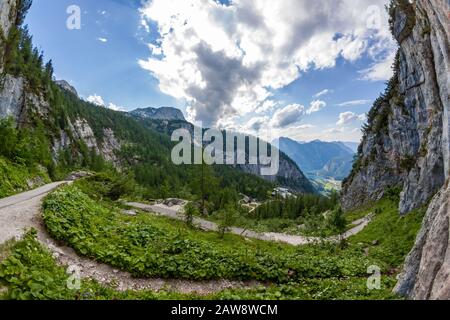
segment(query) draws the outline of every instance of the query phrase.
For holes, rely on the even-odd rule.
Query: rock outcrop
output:
[[[24,82],[23,78],[14,77],[7,75],[2,79],[2,85],[0,88],[0,118],[11,117],[18,121],[21,115],[24,104]]]
[[[418,0],[411,3],[406,0],[396,0],[390,10],[392,31],[400,46],[395,68],[395,76],[389,83],[386,93],[376,101],[370,113],[363,141],[359,149],[359,157],[350,176],[343,185],[342,204],[345,209],[351,209],[370,201],[378,200],[389,187],[398,187],[401,191],[399,209],[401,214],[405,214],[414,209],[424,205],[432,198],[415,244],[407,258],[395,291],[400,294],[412,299],[450,299],[450,248],[449,244],[450,206],[450,190],[449,181],[450,159],[449,123],[450,117],[450,2],[441,0]]]
[[[449,241],[450,205],[450,183],[447,184],[433,199],[428,209],[424,219],[422,228],[416,240],[415,246],[407,258],[405,264],[404,270],[399,277],[399,281],[395,289],[396,293],[415,299],[450,299],[450,245]]]
[[[76,89],[70,84],[67,81],[63,80],[58,80],[54,82],[61,88],[73,94],[78,97],[78,93]]]
[[[359,157],[350,176],[343,184],[342,205],[345,210],[356,208],[368,202],[380,199],[388,188],[393,187],[401,188],[400,212],[404,214],[424,204],[441,188],[449,174],[449,131],[450,104],[449,91],[450,47],[449,25],[450,21],[448,1],[432,0],[423,0],[410,3],[406,0],[397,0],[395,5],[391,8],[392,24],[392,31],[400,46],[395,68],[395,76],[390,82],[386,94],[377,101],[369,114],[369,123],[359,150]]]
[[[141,119],[162,120],[169,120],[173,121],[174,120],[185,121],[183,114],[179,109],[168,107],[163,107],[159,108],[151,108],[137,109],[129,113],[136,117]]]
[[[3,58],[5,41],[8,37],[10,30],[14,23],[16,19],[17,10],[16,9],[17,4],[17,0],[1,0],[0,3],[0,75],[3,71]]]

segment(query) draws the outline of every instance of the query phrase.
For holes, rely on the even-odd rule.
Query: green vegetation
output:
[[[192,202],[190,202],[185,206],[184,211],[185,221],[188,226],[189,227],[193,227],[193,224],[194,216],[196,216],[200,215],[200,213],[197,207],[192,204]]]
[[[82,280],[80,290],[69,290],[66,284],[69,276],[64,268],[57,266],[50,253],[37,242],[33,233],[29,233],[23,241],[0,246],[0,294],[9,299],[238,299],[397,299],[391,292],[396,282],[395,277],[406,255],[412,246],[425,210],[417,210],[404,217],[399,216],[397,208],[398,192],[392,188],[385,198],[370,208],[344,215],[349,220],[375,213],[372,223],[356,236],[351,237],[345,247],[328,244],[309,245],[296,247],[277,243],[248,240],[227,233],[222,240],[217,233],[187,228],[183,222],[142,213],[135,216],[126,216],[109,197],[98,198],[98,187],[87,188],[94,177],[76,181],[75,186],[66,186],[52,193],[44,202],[44,220],[51,235],[73,247],[79,253],[88,257],[131,272],[135,276],[191,279],[196,280],[219,279],[252,279],[270,282],[274,285],[260,286],[250,289],[233,289],[206,296],[186,295],[173,292],[130,291],[120,292],[90,280]],[[368,265],[378,265],[382,272],[382,290],[368,290],[366,286]],[[336,210],[337,220],[342,221],[340,212]],[[88,195],[80,191],[79,187],[96,199],[92,200]]]
[[[161,299],[168,300],[211,299],[233,300],[248,299],[256,300],[261,299],[277,300],[283,299],[397,299],[390,291],[395,282],[395,278],[391,276],[383,276],[381,290],[367,290],[365,278],[354,278],[340,279],[336,278],[320,279],[308,279],[295,283],[273,286],[259,286],[249,290],[239,289],[232,289],[205,296],[201,296],[194,294],[183,294],[162,290],[157,292],[147,291],[128,291],[120,292],[111,287],[104,286],[94,281],[82,279],[79,289],[69,289],[67,285],[70,276],[63,267],[57,265],[50,252],[39,244],[35,237],[35,232],[30,232],[20,242],[11,242],[0,246],[0,299],[37,299],[41,300],[56,299],[81,300],[112,300],[139,299],[154,300]]]
[[[311,246],[295,247],[258,241],[247,241],[238,236],[228,234],[222,241],[215,232],[204,232],[186,229],[184,223],[144,214],[133,217],[126,216],[120,210],[102,205],[92,200],[75,186],[69,186],[55,192],[44,201],[44,220],[50,233],[55,239],[64,241],[84,255],[131,272],[137,276],[195,279],[251,279],[281,282],[308,277],[335,277],[355,275],[364,275],[369,261],[362,256],[359,250],[336,251],[334,245],[327,248],[320,248]]]
[[[4,158],[0,156],[0,198],[6,197],[17,193],[25,191],[33,187],[49,182],[49,179],[46,172],[42,169],[37,166],[30,168],[24,165],[15,164]]]
[[[407,0],[391,0],[389,5],[386,7],[390,18],[389,21],[390,29],[392,34],[395,35],[395,28],[396,10],[399,9],[405,14],[407,20],[405,26],[404,30],[401,32],[405,35],[401,38],[403,38],[411,33],[413,29],[416,24],[416,13],[414,9],[414,4]]]
[[[219,230],[220,238],[223,239],[225,235],[225,233],[229,231],[231,227],[233,227],[238,217],[239,213],[233,206],[229,205],[228,206],[221,210],[217,212],[217,216],[219,220],[218,228]]]

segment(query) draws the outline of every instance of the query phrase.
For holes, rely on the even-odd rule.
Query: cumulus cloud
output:
[[[325,107],[327,106],[326,102],[319,100],[314,100],[313,102],[312,100],[310,107],[306,112],[307,114],[311,114],[319,111]]]
[[[117,105],[113,103],[109,103],[107,106],[107,108],[115,111],[125,111],[125,108]]]
[[[340,127],[341,127],[352,124],[353,123],[356,121],[361,121],[359,122],[365,121],[366,117],[366,115],[365,114],[361,114],[359,115],[355,113],[348,111],[349,112],[340,113],[338,122],[335,124]]]
[[[396,51],[391,51],[386,57],[375,63],[370,67],[361,71],[360,71],[362,80],[377,81],[386,81],[390,79],[393,75],[393,71],[392,67],[395,57]]]
[[[274,113],[270,123],[272,127],[279,128],[287,127],[295,123],[300,121],[305,112],[304,106],[297,104],[292,104],[278,110]]]
[[[96,94],[94,94],[89,96],[88,96],[86,100],[89,102],[98,106],[105,106],[105,103],[102,97]]]
[[[85,100],[95,105],[100,107],[104,107],[115,111],[125,111],[125,108],[121,106],[119,106],[111,102],[107,104],[104,100],[102,96],[96,94],[90,95]]]
[[[345,107],[358,106],[365,105],[371,102],[371,100],[353,100],[349,101],[343,102],[337,105],[337,106],[341,107]]]
[[[202,120],[207,126],[217,124],[227,118],[265,109],[264,103],[271,98],[273,90],[283,88],[298,78],[301,72],[334,67],[338,58],[354,61],[380,42],[392,41],[388,30],[387,17],[383,9],[388,0],[340,0],[332,1],[286,0],[282,1],[262,0],[237,0],[225,5],[209,0],[154,0],[145,2],[141,9],[144,26],[151,22],[157,26],[160,38],[152,43],[151,54],[148,59],[139,61],[140,65],[158,79],[160,91],[177,98],[185,99],[189,105],[187,109],[189,118]],[[379,6],[382,23],[378,29],[368,27],[367,7],[374,5]],[[375,55],[379,50],[372,49]]]
[[[262,129],[268,126],[269,121],[268,117],[255,117],[248,121],[246,125],[244,126],[243,131],[246,132],[253,133],[257,133]]]

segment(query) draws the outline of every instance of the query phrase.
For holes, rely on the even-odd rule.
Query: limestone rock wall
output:
[[[383,128],[369,128],[360,148],[359,163],[343,186],[342,201],[343,208],[348,210],[379,199],[389,187],[400,187],[402,191],[399,209],[404,214],[426,203],[443,185],[450,169],[449,158],[450,151],[449,136],[450,129],[449,125],[450,107],[449,93],[450,45],[449,25],[450,21],[449,5],[448,1],[436,0],[417,0],[411,4],[397,7],[393,13],[393,33],[399,44],[399,52],[396,84],[394,94],[377,106],[377,112],[386,124]]]

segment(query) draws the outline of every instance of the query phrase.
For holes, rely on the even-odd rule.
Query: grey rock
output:
[[[448,1],[415,1],[408,10],[413,9],[415,23],[411,24],[411,12],[406,13],[397,8],[395,13],[394,34],[400,45],[398,71],[398,91],[396,95],[378,105],[377,113],[386,115],[386,128],[379,130],[369,129],[362,142],[359,165],[343,185],[342,204],[346,210],[380,198],[388,187],[398,186],[402,189],[399,206],[400,213],[404,214],[423,205],[432,198],[413,248],[406,259],[404,267],[394,292],[412,299],[450,299],[450,251],[449,240],[450,208],[450,188],[449,183],[450,155],[450,99],[449,93],[450,73],[450,21]]]
[[[63,89],[73,94],[78,97],[78,94],[75,88],[66,81],[64,80],[58,80],[54,82]]]
[[[18,121],[22,112],[24,105],[24,80],[21,78],[14,77],[7,75],[1,80],[0,95],[0,118],[11,117]]]
[[[16,19],[16,11],[15,9],[17,5],[17,0],[1,0],[0,3],[0,48],[4,46],[3,39],[7,39],[11,28],[13,26]],[[4,54],[3,50],[0,50],[0,75],[3,71],[4,65],[3,58],[4,60]]]
[[[176,120],[185,121],[183,114],[179,109],[168,107],[163,107],[159,108],[147,108],[135,110],[129,113],[134,116],[142,119],[163,120]]]
[[[449,86],[450,46],[449,28],[448,7],[444,1],[417,1],[413,6],[415,14],[415,24],[413,28],[407,27],[408,23],[405,12],[397,9],[395,14],[394,34],[399,42],[398,96],[381,104],[377,113],[387,113],[386,130],[369,130],[362,142],[359,166],[343,184],[342,205],[345,210],[353,209],[366,203],[380,199],[388,187],[398,187],[402,189],[399,209],[402,215],[423,205],[441,188],[449,174],[450,136],[449,120],[450,112]]]
[[[65,180],[68,181],[74,181],[83,178],[88,177],[93,175],[92,173],[85,171],[75,171],[77,172],[73,172],[68,176],[67,176]]]
[[[439,191],[432,201],[425,216],[421,230],[417,238],[413,249],[407,257],[403,271],[399,277],[399,281],[394,289],[397,293],[411,298],[420,300],[427,299],[450,299],[450,247],[449,243],[450,201],[450,185],[448,182],[446,187]]]
[[[101,143],[100,153],[105,159],[106,160],[112,162],[118,169],[120,166],[120,162],[119,158],[116,154],[116,151],[120,150],[121,146],[120,142],[117,139],[114,134],[113,130],[109,128],[104,128],[103,131],[103,139]]]

